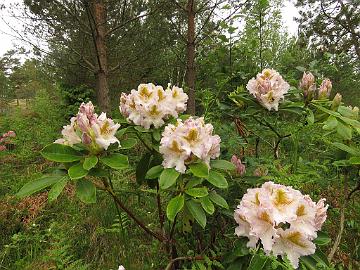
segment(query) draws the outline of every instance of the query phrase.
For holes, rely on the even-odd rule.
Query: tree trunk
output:
[[[187,31],[187,46],[186,53],[187,57],[186,76],[185,80],[187,85],[188,89],[189,98],[187,108],[187,112],[192,115],[195,115],[196,110],[195,97],[195,82],[196,78],[195,61],[195,0],[188,0],[187,7],[188,28]]]
[[[106,39],[106,16],[107,16],[105,4],[103,0],[94,0],[93,8],[94,14],[95,34],[94,32],[95,40],[96,57],[98,68],[95,73],[96,79],[96,83],[97,101],[101,110],[105,112],[109,112],[110,105],[108,81],[108,69]]]

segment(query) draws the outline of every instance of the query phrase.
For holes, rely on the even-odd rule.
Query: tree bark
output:
[[[106,26],[107,14],[105,5],[104,0],[94,0],[93,5],[94,19],[94,23],[95,27],[94,31],[96,55],[98,67],[95,73],[96,81],[96,85],[97,101],[101,110],[105,112],[109,112],[110,104],[109,94],[108,79],[108,61],[107,57],[106,36],[107,31]]]
[[[188,23],[187,21],[188,26],[187,33],[187,47],[186,52],[187,60],[186,71],[186,75],[185,80],[188,91],[189,98],[187,108],[187,112],[192,115],[195,115],[196,110],[195,97],[195,82],[196,78],[195,59],[195,14],[196,16],[195,9],[195,0],[188,0],[187,7],[187,15]]]

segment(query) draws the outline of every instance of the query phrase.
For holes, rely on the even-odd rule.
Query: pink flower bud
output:
[[[236,169],[236,171],[239,175],[243,176],[245,174],[246,170],[246,168],[244,164],[242,164],[241,159],[240,159],[235,155],[233,155],[231,159],[231,162],[235,165]]]
[[[253,174],[254,174],[254,176],[260,177],[265,176],[269,173],[268,172],[267,168],[263,167],[259,167],[257,168],[256,168]]]
[[[3,137],[7,137],[12,138],[16,137],[16,133],[13,131],[9,131],[3,135],[5,136]]]
[[[313,99],[315,90],[316,90],[315,79],[312,73],[310,72],[306,73],[305,71],[303,75],[301,82],[300,80],[299,88],[303,90],[303,93],[305,100],[310,101]]]
[[[322,82],[318,92],[318,99],[325,99],[329,97],[332,89],[332,84],[330,80],[328,79],[324,79]]]

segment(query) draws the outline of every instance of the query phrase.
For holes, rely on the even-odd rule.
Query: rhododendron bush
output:
[[[279,167],[279,175],[255,162],[249,163],[245,152],[239,153],[228,153],[228,148],[222,148],[227,142],[218,135],[220,131],[207,117],[190,116],[185,114],[188,97],[183,89],[169,84],[165,90],[162,86],[149,83],[140,85],[129,93],[121,93],[119,109],[123,119],[113,119],[103,112],[97,115],[95,106],[90,102],[81,104],[78,112],[61,131],[61,137],[41,151],[43,157],[60,165],[37,181],[26,184],[18,193],[18,197],[25,197],[45,188],[49,188],[48,201],[55,201],[70,181],[76,186],[77,197],[84,203],[96,203],[97,192],[104,192],[112,198],[118,210],[125,212],[143,232],[160,242],[169,259],[165,269],[179,269],[188,261],[194,261],[194,265],[219,267],[207,269],[236,269],[240,265],[247,265],[248,269],[260,269],[269,263],[276,269],[308,268],[309,261],[328,266],[329,262],[321,256],[316,244],[328,243],[327,238],[321,230],[326,219],[328,206],[323,198],[313,198],[292,187],[297,186],[296,182],[292,183],[285,177],[279,177],[281,166],[275,162],[283,154],[280,147],[286,138],[298,136],[304,126],[311,126],[316,122],[321,123],[325,136],[332,135],[337,138],[330,143],[333,147],[346,152],[348,156],[336,164],[343,166],[359,165],[359,152],[351,147],[349,143],[354,133],[360,133],[357,107],[348,107],[342,104],[340,95],[336,95],[333,100],[329,100],[332,84],[329,79],[324,79],[320,85],[311,73],[305,73],[298,85],[291,86],[276,70],[266,69],[248,81],[246,88],[240,87],[228,96],[234,105],[228,113],[234,115],[237,130],[247,143],[250,136],[256,137],[255,157],[260,160],[258,150],[261,142],[272,147],[274,161]],[[153,194],[156,199],[158,211],[158,227],[150,226],[130,208],[122,195],[114,187],[112,180],[115,171],[134,168],[139,191]],[[215,226],[222,226],[223,232],[232,231],[222,239],[229,243],[234,243],[235,249],[217,247]],[[241,119],[245,119],[272,134],[273,142],[265,136],[249,130],[242,124]],[[287,126],[278,124],[283,115],[303,124],[297,131],[287,130]],[[143,155],[136,164],[132,164],[133,155],[140,151]],[[190,232],[201,236],[201,240],[192,241],[188,236]],[[200,250],[206,244],[212,251],[205,254]],[[186,254],[188,248],[198,252]]]

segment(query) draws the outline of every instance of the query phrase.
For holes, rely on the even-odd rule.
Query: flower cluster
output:
[[[55,143],[70,145],[71,146],[75,144],[82,143],[88,147],[91,151],[96,152],[103,150],[108,148],[110,144],[119,143],[118,139],[114,136],[116,132],[120,126],[120,124],[115,124],[112,119],[106,117],[106,113],[102,113],[98,116],[94,111],[94,107],[92,103],[88,102],[89,103],[82,103],[76,116],[71,118],[71,124],[64,126],[62,132],[63,138],[56,140]]]
[[[6,145],[10,143],[11,143],[11,139],[15,137],[16,137],[16,133],[13,131],[9,131],[0,136],[0,151],[3,151],[7,149]]]
[[[314,75],[310,72],[304,72],[302,79],[300,80],[299,87],[303,92],[304,98],[306,101],[310,101],[315,98],[315,94],[318,94],[317,95],[317,99],[326,99],[330,96],[332,88],[332,83],[329,79],[325,78],[322,82],[317,92],[317,93],[316,92],[317,89]]]
[[[156,86],[151,83],[146,84],[141,84],[138,86],[138,90],[131,90],[130,94],[121,93],[120,102],[120,112],[130,121],[147,129],[149,129],[152,125],[157,129],[166,123],[163,121],[171,116],[177,118],[179,113],[186,111],[186,104],[188,97],[181,88],[174,86],[171,89],[170,84],[165,91],[162,86]]]
[[[282,77],[279,73],[272,69],[264,69],[261,73],[257,74],[256,79],[252,78],[248,83],[246,87],[251,94],[266,108],[270,111],[270,110],[274,109],[276,112],[278,109],[279,103],[281,99],[284,99],[284,95],[289,91],[290,86]]]
[[[242,177],[245,174],[246,170],[246,168],[244,164],[242,163],[240,158],[239,158],[235,155],[233,155],[231,159],[231,161],[235,166],[237,174],[241,175]]]
[[[211,124],[205,124],[203,118],[193,118],[191,117],[183,122],[180,118],[175,125],[171,124],[166,126],[162,136],[159,149],[164,158],[163,165],[166,168],[174,168],[181,173],[185,173],[187,164],[191,163],[199,159],[209,165],[210,159],[217,158],[220,154],[220,144],[221,140],[218,135],[212,135],[213,127]]]
[[[287,257],[295,268],[298,268],[299,257],[309,255],[314,253],[316,248],[312,240],[317,237],[317,233],[326,219],[327,204],[325,207],[325,199],[321,199],[318,203],[313,202],[308,195],[302,195],[301,192],[287,186],[266,182],[259,188],[248,189],[241,202],[234,214],[235,221],[240,225],[235,230],[235,234],[239,236],[245,236],[249,238],[248,247],[255,247],[260,238],[265,252],[268,254],[272,252],[275,256],[279,255]]]

